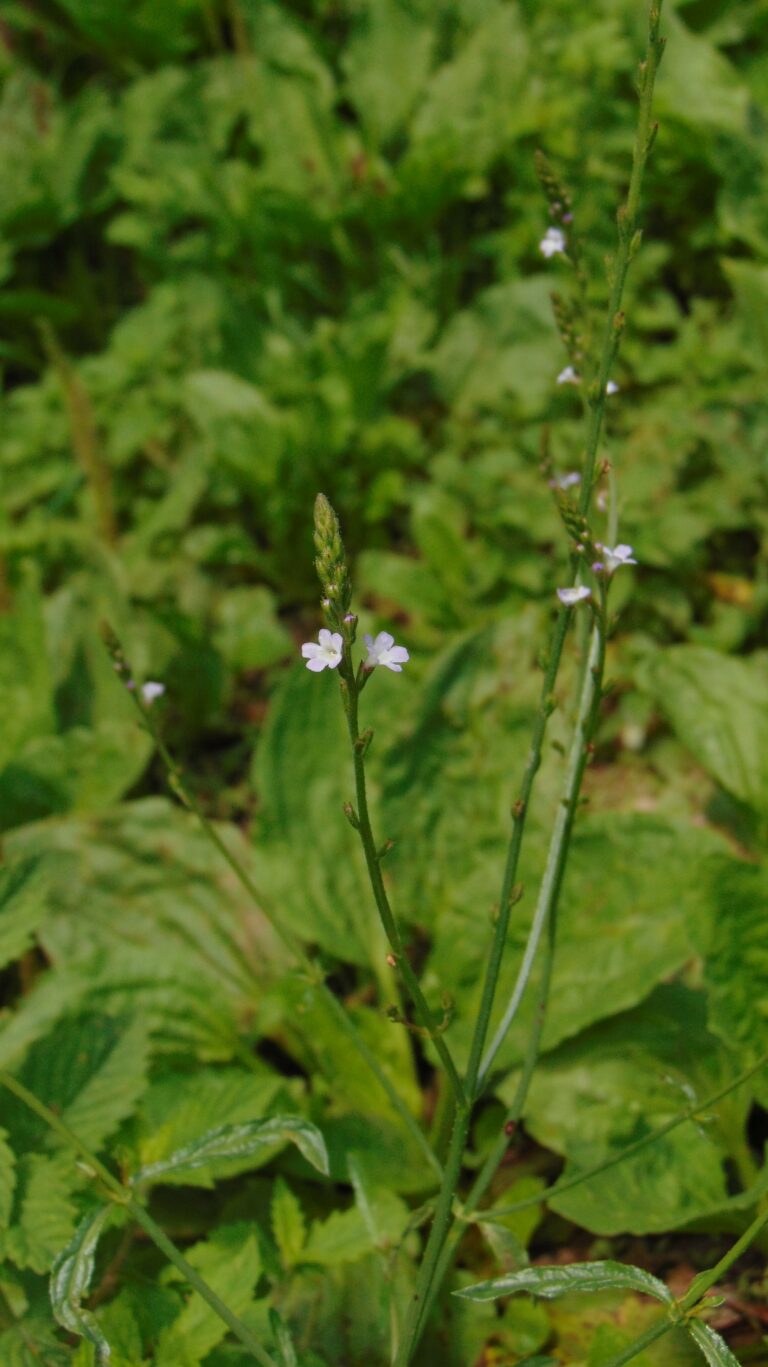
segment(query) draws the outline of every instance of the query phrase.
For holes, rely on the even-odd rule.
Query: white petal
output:
[[[387,650],[394,645],[394,638],[390,633],[383,631],[378,633],[374,644],[374,648],[380,650]]]
[[[141,690],[142,698],[145,703],[150,704],[156,699],[165,693],[165,686],[161,683],[153,681],[148,681],[142,685]]]
[[[365,634],[363,638],[365,645],[369,652],[373,651],[374,645],[373,639],[370,634]]]
[[[301,653],[304,658],[309,659],[315,658],[319,655],[321,648],[317,643],[312,642],[302,644],[301,649]]]
[[[326,668],[327,664],[327,660],[321,656],[319,656],[314,658],[308,659],[306,667],[313,672],[320,672]]]
[[[320,629],[318,638],[321,647],[327,648],[332,643],[332,634],[329,629],[325,628]]]
[[[340,659],[343,648],[343,636],[339,633],[332,633],[330,636],[330,641],[325,643],[327,647],[329,644],[333,651],[338,652]]]
[[[387,662],[393,662],[401,664],[410,660],[409,653],[405,647],[399,646],[393,646],[387,653]]]
[[[389,657],[386,659],[382,658],[380,663],[393,672],[402,672],[402,665],[392,661]]]

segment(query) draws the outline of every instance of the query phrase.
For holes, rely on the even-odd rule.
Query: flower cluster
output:
[[[554,227],[549,227],[539,245],[539,249],[546,259],[558,254],[563,254],[566,250],[566,239],[564,234],[561,229]]]
[[[302,657],[307,661],[307,668],[313,672],[320,672],[327,668],[332,669],[338,667],[343,657],[344,641],[340,633],[321,628],[317,642],[304,643],[301,648]],[[394,637],[386,631],[378,633],[375,639],[366,633],[364,640],[368,654],[363,666],[367,670],[372,670],[380,664],[393,672],[402,672],[402,665],[409,660],[409,652],[405,647],[396,645]]]
[[[594,547],[602,553],[603,559],[592,564],[592,571],[597,574],[604,573],[610,576],[621,566],[638,564],[632,553],[633,547],[622,542],[612,548],[596,542]],[[573,606],[592,597],[592,591],[588,586],[582,585],[557,588],[556,592],[559,600],[566,606]]]

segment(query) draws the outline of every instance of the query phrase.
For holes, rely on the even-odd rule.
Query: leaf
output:
[[[4,1129],[0,1129],[0,1227],[7,1226],[11,1212],[16,1181],[16,1157],[8,1142],[8,1135]]]
[[[278,1178],[275,1184],[270,1213],[272,1228],[283,1268],[290,1269],[299,1261],[306,1242],[306,1229],[304,1217],[300,1203],[288,1185],[282,1178]]]
[[[672,1295],[663,1283],[644,1270],[612,1261],[575,1264],[559,1267],[528,1267],[493,1280],[479,1283],[454,1293],[458,1297],[476,1301],[493,1300],[503,1296],[523,1291],[542,1298],[550,1299],[572,1292],[596,1292],[608,1290],[627,1290],[650,1295],[669,1304],[673,1303]]]
[[[715,888],[719,907],[711,944],[705,963],[705,980],[708,988],[709,1016],[712,1029],[748,1061],[768,1050],[768,951],[765,938],[765,911],[768,900],[768,869],[730,860],[720,863]],[[768,1098],[768,1081],[762,1070],[755,1081],[762,1099]]]
[[[0,871],[0,968],[23,955],[33,942],[35,931],[48,910],[47,893],[47,879],[37,859],[30,859]]]
[[[252,1304],[253,1292],[262,1270],[258,1244],[254,1228],[244,1223],[220,1226],[210,1237],[185,1251],[185,1255],[195,1269],[236,1315],[243,1316]],[[161,1331],[155,1351],[155,1367],[191,1367],[201,1361],[226,1336],[227,1330],[217,1313],[194,1290],[188,1297],[183,1308],[171,1325]],[[183,1280],[183,1275],[170,1266],[162,1275],[163,1283],[171,1285]]]
[[[765,707],[765,698],[768,687],[768,662],[761,654],[748,659],[736,659],[699,646],[681,645],[656,652],[644,661],[639,673],[639,684],[653,695],[668,717],[677,734],[696,759],[721,786],[738,798],[763,812],[768,811],[768,713]]]
[[[82,1304],[89,1290],[93,1273],[97,1243],[107,1221],[113,1212],[113,1206],[104,1206],[86,1215],[80,1223],[72,1240],[54,1262],[50,1279],[50,1296],[54,1316],[64,1329],[92,1343],[96,1349],[97,1361],[101,1364],[109,1361],[111,1354],[110,1347],[95,1318]]]
[[[33,1045],[20,1072],[21,1081],[45,1103],[55,1108],[65,1121],[89,1147],[98,1150],[104,1141],[132,1111],[147,1082],[149,1043],[146,1025],[140,1021],[129,1022],[94,1011],[75,1017],[66,1017],[59,1022],[56,1032]],[[18,1101],[9,1100],[5,1112],[11,1133],[17,1135],[25,1147],[41,1143],[48,1133],[44,1123]]]
[[[81,1180],[69,1154],[49,1158],[38,1154],[27,1154],[18,1159],[16,1192],[10,1226],[7,1230],[0,1230],[0,1257],[8,1258],[20,1268],[42,1273],[47,1272],[58,1253],[69,1242],[75,1228],[77,1213],[72,1197],[72,1190]]]
[[[360,15],[361,19],[343,53],[343,64],[348,90],[364,127],[377,145],[385,142],[401,125],[424,87],[430,67],[435,34],[433,28],[423,22],[398,0],[373,0]],[[392,72],[397,72],[398,80],[392,80]]]
[[[279,1147],[289,1142],[293,1143],[312,1166],[325,1174],[329,1171],[327,1150],[321,1133],[314,1125],[298,1116],[275,1116],[268,1119],[216,1127],[168,1157],[139,1169],[132,1179],[134,1185],[171,1177],[183,1179],[185,1174],[226,1159],[239,1159],[260,1153],[263,1149]]]
[[[725,1098],[712,1112],[685,1122],[633,1154],[625,1149],[728,1083],[737,1067],[734,1057],[707,1028],[705,994],[676,985],[658,987],[640,1007],[595,1026],[542,1059],[532,1083],[525,1114],[526,1127],[537,1141],[567,1156],[562,1179],[567,1182],[600,1162],[615,1164],[560,1195],[556,1189],[547,1199],[552,1209],[596,1233],[606,1235],[630,1232],[638,1234],[668,1230],[728,1208],[729,1200],[725,1166],[730,1156],[731,1136],[742,1135],[751,1101],[748,1086]],[[507,1098],[515,1087],[513,1077],[500,1089]]]
[[[369,1221],[358,1207],[343,1211],[334,1211],[323,1221],[313,1221],[301,1257],[303,1262],[314,1262],[325,1268],[355,1261],[371,1252],[373,1248],[385,1249],[393,1247],[399,1241],[408,1222],[409,1212],[404,1203],[391,1193],[381,1190],[368,1202]],[[373,1238],[371,1224],[375,1232]]]
[[[693,1339],[700,1348],[710,1367],[739,1367],[738,1361],[725,1342],[709,1325],[697,1319],[690,1319],[687,1324],[688,1331]]]

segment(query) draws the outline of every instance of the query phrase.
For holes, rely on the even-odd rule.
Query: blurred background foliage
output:
[[[352,835],[339,813],[350,788],[333,680],[302,671],[296,649],[319,625],[311,543],[311,502],[322,488],[342,518],[364,628],[392,627],[413,653],[403,677],[375,679],[367,695],[381,831],[397,839],[389,876],[430,994],[448,988],[457,1008],[449,1039],[464,1055],[513,791],[538,686],[535,666],[566,557],[541,458],[562,472],[579,465],[582,433],[578,394],[555,379],[566,362],[549,296],[573,288],[566,264],[538,252],[548,216],[533,164],[541,146],[573,193],[595,320],[607,298],[606,265],[635,130],[634,74],[646,21],[636,0],[437,0],[138,0],[5,0],[0,17],[0,361],[2,365],[0,555],[0,823],[10,867],[3,897],[0,1059],[64,1109],[91,1086],[120,1093],[92,1142],[116,1145],[129,1168],[192,1138],[210,1123],[293,1106],[322,1126],[337,1182],[358,1154],[380,1215],[378,1244],[354,1206],[292,1155],[189,1209],[161,1196],[164,1220],[196,1238],[213,1283],[240,1267],[242,1304],[263,1327],[270,1295],[329,1363],[378,1362],[388,1308],[356,1293],[407,1225],[409,1206],[430,1187],[422,1158],[308,988],[287,975],[279,947],[187,819],[162,796],[166,781],[104,654],[97,627],[107,617],[120,632],[138,677],[165,681],[160,723],[203,800],[289,926],[322,955],[336,988],[413,1108],[440,1129],[443,1100],[410,1038],[382,1018],[388,983]],[[641,564],[614,585],[621,621],[609,662],[615,675],[568,884],[546,1062],[530,1100],[530,1146],[501,1189],[593,1163],[720,1084],[766,1045],[765,874],[758,861],[768,813],[765,628],[768,609],[768,6],[764,0],[679,0],[664,7],[668,46],[655,98],[660,131],[644,193],[645,242],[630,274],[626,329],[603,450],[617,468],[622,532]],[[761,1078],[722,1106],[702,1140],[691,1123],[603,1184],[564,1196],[542,1225],[544,1241],[686,1228],[737,1229],[760,1165],[754,1106],[768,1095]],[[22,1318],[53,1363],[72,1357],[51,1326],[41,1279],[86,1200],[87,1181],[4,1109],[0,1193],[0,1282],[8,1307],[0,1351],[26,1365]],[[452,1308],[425,1350],[459,1367],[494,1339],[514,1362],[556,1338],[563,1361],[597,1365],[643,1326],[630,1302],[618,1327],[611,1302],[582,1339],[564,1310]],[[124,1360],[228,1366],[243,1356],[184,1319],[172,1277],[143,1301],[136,1289],[158,1271],[143,1249],[127,1258],[125,1287],[102,1310]],[[524,882],[539,869],[561,761],[554,747],[543,769]],[[491,1097],[473,1139],[479,1163],[502,1113]],[[503,1054],[496,1098],[512,1091],[521,1034]],[[518,912],[506,972],[513,975],[531,907]],[[61,1039],[75,1058],[69,1095],[59,1096]],[[97,1016],[105,1044],[98,1059],[81,1048]],[[508,1219],[521,1256],[537,1225]],[[162,1116],[180,1106],[186,1120],[163,1139]],[[238,1220],[262,1219],[259,1252]],[[567,735],[567,709],[552,720],[555,742]]]

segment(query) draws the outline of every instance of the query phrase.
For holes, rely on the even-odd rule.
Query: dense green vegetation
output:
[[[412,1289],[435,1179],[413,1119],[444,1157],[451,1121],[434,1045],[384,1009],[396,998],[394,978],[345,804],[352,774],[335,677],[304,670],[298,648],[320,627],[311,510],[318,489],[330,496],[345,531],[361,631],[394,630],[412,655],[401,675],[376,671],[364,695],[376,829],[395,842],[383,868],[424,991],[464,1066],[479,998],[506,839],[540,686],[540,652],[567,571],[567,546],[547,477],[580,465],[583,410],[575,387],[555,382],[568,359],[553,315],[551,292],[604,317],[617,204],[625,191],[636,123],[633,82],[647,27],[637,0],[6,0],[0,13],[0,1063],[117,1175],[278,1363],[333,1367],[389,1363],[390,1329]],[[625,293],[626,326],[601,453],[616,470],[622,541],[631,542],[639,565],[616,577],[604,707],[562,904],[543,1059],[485,1208],[529,1202],[514,1213],[472,1222],[415,1362],[451,1367],[530,1362],[601,1367],[650,1324],[656,1310],[634,1292],[474,1304],[449,1292],[525,1265],[609,1256],[674,1280],[711,1265],[766,1201],[767,1072],[708,1104],[768,1050],[768,10],[761,1],[691,0],[664,13],[667,46],[653,105],[661,126],[643,190],[643,241]],[[0,1089],[0,1365],[92,1367],[102,1335],[115,1367],[238,1367],[255,1359],[117,1204],[83,1233],[105,1196],[89,1165],[18,1095]],[[526,835],[521,881],[535,889],[560,788],[580,632],[572,632]],[[139,679],[162,680],[151,721],[181,765],[193,798],[259,889],[256,905],[182,800],[100,636],[109,622]],[[466,1183],[490,1152],[514,1094],[536,993],[527,993],[472,1128]],[[715,1321],[743,1363],[766,1363],[760,1255],[740,1263]],[[583,246],[583,276],[538,248],[550,220],[534,162],[541,147],[570,189]],[[79,1227],[82,1238],[99,1235],[90,1289],[81,1288],[92,1316],[58,1323],[50,1307],[49,1271]],[[354,1048],[318,981],[285,948],[272,919],[302,944],[403,1100],[411,1125]],[[532,915],[528,892],[514,909],[499,1001],[509,994]],[[705,1360],[681,1331],[637,1357],[639,1367]],[[590,1180],[544,1195],[557,1178],[577,1178],[679,1116],[680,1123]],[[188,1158],[212,1127],[238,1125],[241,1148]]]

